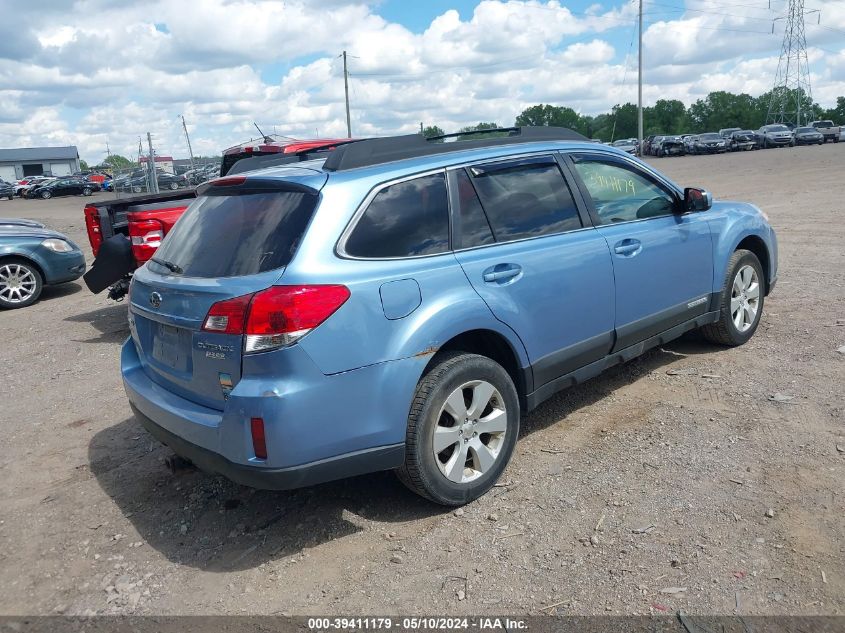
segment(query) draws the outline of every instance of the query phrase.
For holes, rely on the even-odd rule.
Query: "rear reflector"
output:
[[[251,418],[251,433],[254,452],[256,458],[267,460],[267,453],[265,433],[264,422],[262,418]]]
[[[299,285],[295,286],[274,286],[253,295],[246,295],[215,303],[209,311],[202,328],[205,331],[229,334],[245,334],[244,353],[267,351],[291,345],[327,319],[346,302],[350,295],[349,289],[342,285]]]

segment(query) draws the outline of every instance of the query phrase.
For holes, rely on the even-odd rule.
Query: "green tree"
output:
[[[579,126],[581,117],[575,110],[567,107],[539,104],[526,109],[516,117],[515,125],[519,127],[524,126],[550,126],[574,129]]]
[[[126,158],[120,155],[112,154],[107,157],[104,161],[104,165],[108,165],[114,169],[124,169],[133,166],[133,163]]]
[[[80,171],[85,171],[89,170],[89,168],[88,164],[84,159],[80,159],[79,162],[80,167]]]
[[[669,100],[661,99],[656,102],[654,106],[644,108],[643,116],[644,120],[644,127],[650,133],[676,134],[684,132],[684,128],[686,123],[687,113],[685,105],[680,100]]]
[[[474,132],[488,130],[495,130],[501,128],[496,122],[481,122],[475,125],[466,126],[459,129],[457,133]],[[476,134],[465,136],[459,136],[457,140],[462,140],[476,138],[481,138]],[[508,134],[506,133],[493,132],[488,135],[484,135],[487,137],[494,137],[505,136]]]
[[[823,117],[826,119],[830,119],[834,121],[834,123],[841,125],[845,125],[845,96],[837,97],[836,106],[832,108],[823,111]]]
[[[446,133],[438,125],[433,125],[431,126],[426,126],[422,132],[423,136],[427,138],[435,136],[440,136]]]

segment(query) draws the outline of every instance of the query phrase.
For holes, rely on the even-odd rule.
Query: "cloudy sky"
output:
[[[254,120],[267,132],[297,137],[346,136],[341,51],[348,50],[353,135],[367,135],[416,131],[422,121],[449,130],[483,120],[509,125],[521,110],[536,103],[567,105],[587,115],[607,111],[615,102],[636,101],[636,0],[629,0],[311,0],[0,0],[0,147],[76,144],[82,157],[94,165],[106,156],[106,148],[129,157],[137,153],[138,137],[149,131],[160,154],[188,156],[179,116],[186,117],[195,154],[218,155],[221,149],[255,136]],[[720,89],[757,95],[771,88],[781,44],[786,0],[644,0],[645,103],[672,97],[687,103]],[[845,92],[845,0],[806,0],[807,22],[806,30],[813,96],[821,105],[830,106]]]

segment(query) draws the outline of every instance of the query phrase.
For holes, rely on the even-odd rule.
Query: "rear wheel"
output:
[[[763,311],[764,299],[765,279],[762,267],[756,255],[750,251],[741,249],[734,252],[728,264],[723,291],[721,295],[719,320],[715,323],[704,326],[701,331],[708,340],[722,345],[733,346],[742,345],[752,337],[758,326]]]
[[[43,281],[40,273],[34,266],[23,260],[17,259],[8,259],[0,261],[0,308],[12,309],[25,307],[35,302],[40,295],[43,285]]]
[[[45,190],[40,193],[41,198],[44,199],[49,199],[52,197],[52,193],[48,190]]]
[[[520,411],[517,392],[509,375],[500,365],[488,358],[480,355],[453,352],[445,354],[427,371],[418,384],[410,411],[406,436],[406,451],[405,464],[398,472],[400,480],[413,491],[439,504],[451,506],[463,505],[485,494],[499,478],[510,460],[518,436]]]
[[[92,195],[92,189],[87,187],[82,190],[83,195],[88,196]]]
[[[171,182],[169,186],[170,190],[174,190],[178,189],[178,183],[175,182]]]

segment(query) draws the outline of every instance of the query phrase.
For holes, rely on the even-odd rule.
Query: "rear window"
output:
[[[358,221],[345,244],[345,252],[353,257],[376,258],[398,258],[442,253],[449,250],[449,219],[447,191],[444,173],[438,173],[397,183],[386,187],[377,194]]]
[[[316,206],[318,195],[308,193],[276,191],[230,196],[213,196],[201,197],[191,204],[164,240],[153,257],[180,267],[184,276],[207,278],[251,275],[286,266],[292,258]],[[169,272],[166,268],[151,261],[157,272]]]

